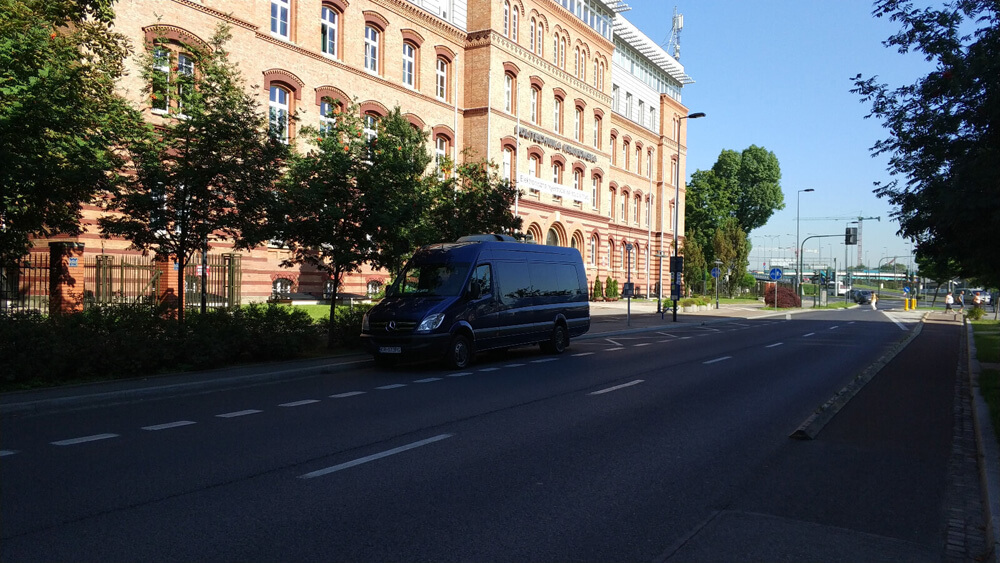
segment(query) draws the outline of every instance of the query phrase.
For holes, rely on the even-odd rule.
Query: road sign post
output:
[[[783,274],[782,269],[775,267],[770,270],[769,274],[769,278],[775,282],[775,295],[774,306],[777,311],[778,308],[778,280],[780,280]]]

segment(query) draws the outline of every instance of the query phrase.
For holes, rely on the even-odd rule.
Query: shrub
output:
[[[985,311],[983,307],[974,307],[966,309],[966,315],[969,320],[977,321],[981,319],[985,315]]]
[[[591,299],[594,301],[604,300],[604,295],[602,283],[599,279],[595,279],[592,292]]]
[[[360,338],[363,316],[375,305],[369,304],[358,304],[351,307],[347,306],[340,306],[335,309],[335,322],[341,345],[347,348],[361,348],[361,338]]]
[[[779,284],[777,292],[777,308],[794,308],[801,307],[801,301],[792,288],[788,286]],[[773,287],[765,291],[764,298],[765,305],[771,307],[775,307],[775,293]]]

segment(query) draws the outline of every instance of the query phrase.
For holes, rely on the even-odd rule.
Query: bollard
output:
[[[904,298],[904,311],[908,311],[909,309],[909,300],[908,298]]]

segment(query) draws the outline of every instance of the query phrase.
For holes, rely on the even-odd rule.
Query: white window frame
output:
[[[575,108],[574,127],[574,139],[579,142],[582,142],[582,111],[579,107]]]
[[[533,16],[529,21],[529,51],[534,53],[536,48],[536,21]]]
[[[538,122],[538,113],[539,91],[536,87],[532,87],[530,97],[530,118],[531,122],[537,124]]]
[[[378,118],[375,114],[364,114],[363,121],[363,135],[369,145],[378,135]]]
[[[599,177],[595,175],[592,178],[592,208],[595,210],[599,210],[599,199],[598,197],[600,189]]]
[[[278,131],[278,139],[282,142],[287,144],[289,141],[289,120],[290,108],[289,99],[292,94],[288,90],[281,86],[276,84],[271,84],[269,90],[269,125],[271,131]]]
[[[270,25],[271,35],[287,41],[290,37],[289,28],[290,0],[271,0],[271,12]]]
[[[505,0],[503,6],[503,36],[510,38],[510,4],[509,0]]]
[[[554,100],[554,118],[553,131],[558,134],[561,134],[561,114],[562,102],[557,96]]]
[[[322,6],[321,13],[321,49],[324,55],[328,56],[335,59],[338,57],[338,47],[337,43],[338,37],[338,33],[339,15],[338,11],[328,6]]]
[[[156,114],[167,114],[170,110],[170,72],[171,50],[165,47],[159,46],[154,48],[152,68],[154,72],[165,75],[165,81],[166,85],[162,91],[153,90],[152,94],[158,97],[150,102],[152,106],[151,111]],[[163,107],[156,107],[161,104]]]
[[[502,175],[503,179],[509,181],[512,179],[513,151],[510,147],[506,146],[502,150],[503,166]]]
[[[328,98],[322,98],[320,104],[320,115],[319,119],[320,123],[320,130],[324,135],[330,133],[336,125],[336,114],[335,112],[336,104]]]
[[[402,76],[403,84],[410,88],[415,88],[416,46],[404,40],[402,51]]]
[[[184,94],[185,82],[193,77],[194,73],[194,61],[192,57],[184,53],[178,53],[177,58],[177,112],[179,117],[186,117],[183,112]],[[181,81],[181,75],[189,78]]]
[[[504,79],[504,108],[507,113],[512,114],[513,112],[513,103],[514,77],[510,74],[505,72]]]
[[[449,64],[443,57],[438,57],[436,61],[436,97],[441,100],[447,100],[448,68]]]
[[[381,32],[375,27],[367,24],[365,28],[364,49],[364,67],[367,72],[378,75],[379,71],[379,46]]]
[[[513,42],[517,43],[518,41],[519,12],[519,8],[516,4],[513,7],[511,23],[511,32],[510,37]]]

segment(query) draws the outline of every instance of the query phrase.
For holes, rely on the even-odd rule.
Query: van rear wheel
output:
[[[568,332],[565,326],[561,324],[557,324],[553,329],[550,339],[551,340],[541,343],[541,347],[544,352],[556,354],[560,354],[565,351],[569,344],[569,337]]]
[[[451,340],[445,358],[445,364],[449,367],[456,369],[463,369],[467,367],[472,363],[473,353],[471,342],[468,337],[463,334],[455,334]]]

